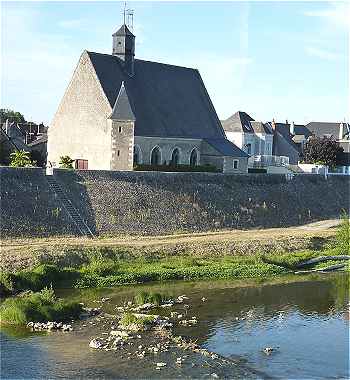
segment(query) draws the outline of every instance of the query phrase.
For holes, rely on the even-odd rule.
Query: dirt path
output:
[[[285,228],[259,229],[251,230],[232,230],[215,232],[182,234],[158,236],[121,236],[110,238],[98,238],[94,239],[75,237],[66,237],[11,239],[1,240],[1,255],[11,251],[21,250],[30,248],[37,249],[50,248],[54,246],[77,247],[81,246],[88,247],[146,247],[183,244],[214,243],[229,241],[234,242],[246,242],[254,240],[267,241],[282,239],[293,237],[326,237],[333,236],[335,232],[333,228],[340,224],[339,220],[326,220],[301,226]]]

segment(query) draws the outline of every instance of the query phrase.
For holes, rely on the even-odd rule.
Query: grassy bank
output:
[[[54,264],[60,267],[77,267],[89,262],[100,253],[105,258],[110,258],[116,261],[130,261],[144,258],[157,260],[177,256],[189,256],[202,258],[232,256],[253,256],[275,252],[292,252],[323,249],[333,241],[336,233],[335,226],[339,224],[339,220],[330,220],[297,227],[265,229],[216,231],[205,233],[181,233],[164,236],[125,236],[91,239],[80,237],[73,238],[63,237],[56,237],[25,239],[14,239],[2,240],[0,254],[0,271],[11,272],[27,269],[32,269],[41,264],[47,263]]]
[[[68,266],[49,264],[43,264],[31,270],[24,270],[13,273],[3,273],[0,277],[0,291],[4,296],[25,290],[39,291],[51,285],[55,288],[64,287],[87,288],[95,288],[112,287],[118,285],[144,283],[154,281],[183,280],[226,279],[245,278],[266,278],[286,274],[296,270],[299,263],[321,255],[328,256],[349,254],[349,220],[345,218],[337,232],[336,239],[322,250],[306,250],[298,252],[274,253],[263,253],[251,255],[222,256],[196,257],[183,255],[168,257],[151,256],[131,259],[111,256],[109,251],[104,249],[92,251],[86,262]],[[311,269],[316,266],[311,266],[306,269]]]
[[[82,306],[76,302],[65,301],[57,299],[52,289],[46,288],[37,293],[29,292],[19,296],[8,298],[0,305],[0,324],[24,325],[30,322],[61,321],[66,321],[74,318],[78,318],[82,311]]]

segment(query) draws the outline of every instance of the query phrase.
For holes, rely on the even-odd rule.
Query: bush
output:
[[[67,169],[73,169],[73,163],[75,160],[68,156],[61,156],[59,162],[60,168]]]
[[[54,265],[43,264],[29,271],[21,271],[15,274],[14,279],[15,286],[15,290],[19,291],[26,290],[38,291],[46,287],[53,285],[55,285],[60,281],[61,273],[60,269]]]
[[[14,291],[15,287],[15,276],[14,274],[1,272],[0,275],[0,297],[4,297],[9,295]]]
[[[11,158],[10,166],[13,167],[27,167],[34,166],[35,163],[31,161],[30,152],[29,152],[22,150],[18,150],[20,151],[16,151],[10,154],[10,160]]]
[[[52,289],[45,288],[41,292],[35,293],[27,293],[21,296],[12,297],[5,300],[0,307],[0,319],[1,323],[5,323],[19,325],[24,325],[30,322],[59,321],[64,321],[79,317],[82,311],[82,306],[76,302],[65,301],[57,299]]]
[[[89,263],[84,265],[81,269],[82,273],[100,276],[106,276],[118,273],[119,265],[111,259],[93,258]]]

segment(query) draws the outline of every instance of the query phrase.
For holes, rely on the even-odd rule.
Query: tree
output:
[[[11,122],[21,123],[25,123],[26,121],[23,115],[19,112],[7,109],[0,109],[0,122],[2,123],[6,121],[7,119]]]
[[[69,169],[73,169],[73,162],[75,161],[68,156],[61,156],[60,159],[60,163],[59,161],[60,168]]]
[[[304,153],[304,162],[307,163],[319,164],[326,165],[332,167],[336,166],[339,155],[343,152],[343,148],[339,146],[338,142],[331,138],[323,137],[324,138],[316,137],[311,137],[307,142],[305,146]]]
[[[17,151],[10,154],[10,160],[11,158],[10,166],[13,167],[28,167],[36,165],[34,164],[36,163],[32,161],[30,157],[30,153],[26,151],[22,150],[18,151]]]

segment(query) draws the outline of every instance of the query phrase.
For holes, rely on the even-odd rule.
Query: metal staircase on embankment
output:
[[[52,191],[55,193],[58,199],[70,217],[73,221],[77,228],[77,229],[81,235],[91,237],[95,237],[91,230],[88,226],[72,203],[67,197],[64,191],[52,175],[47,175],[46,178]]]

